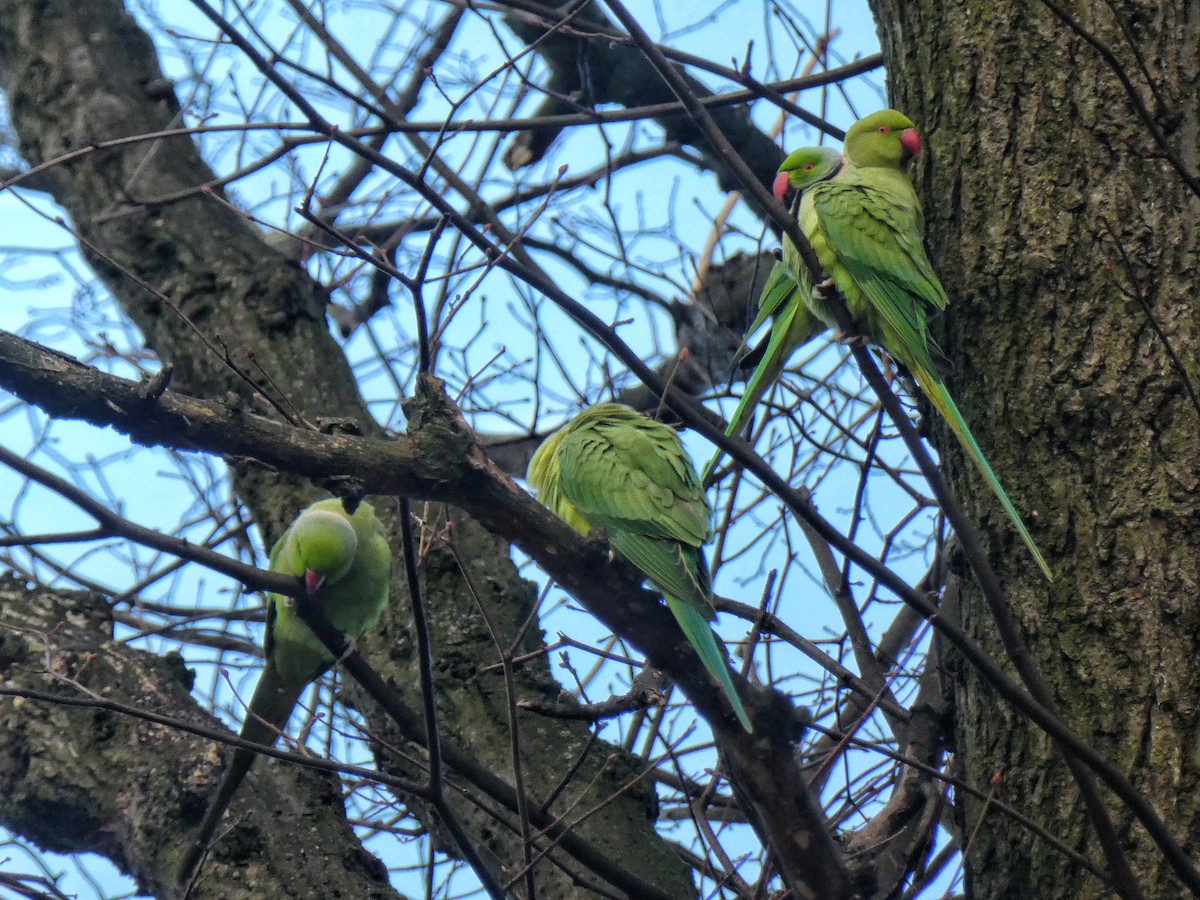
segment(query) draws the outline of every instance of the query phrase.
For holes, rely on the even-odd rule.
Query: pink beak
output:
[[[324,582],[325,577],[312,570],[306,570],[304,574],[304,581],[306,593],[310,595],[314,595]]]
[[[914,156],[918,156],[921,151],[921,143],[919,135],[915,129],[909,128],[900,133],[900,143]]]
[[[776,199],[782,201],[790,188],[790,180],[787,172],[779,172],[774,180],[772,190]]]

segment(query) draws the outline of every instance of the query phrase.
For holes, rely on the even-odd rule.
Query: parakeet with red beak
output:
[[[807,269],[802,266],[797,271],[781,260],[774,265],[761,295],[757,314],[746,334],[746,343],[770,319],[771,328],[762,348],[756,348],[750,355],[758,355],[757,366],[747,382],[740,401],[726,427],[726,435],[736,434],[748,419],[759,400],[779,377],[792,353],[826,328],[826,324],[813,315],[809,307],[811,284]],[[792,207],[798,206],[800,194],[810,185],[835,176],[842,166],[842,153],[827,147],[804,147],[793,151],[784,159],[774,184],[775,193],[780,200],[787,191],[797,191]],[[722,455],[719,450],[706,466],[702,479],[707,479]]]
[[[360,502],[352,515],[339,498],[318,501],[302,511],[273,547],[268,570],[302,578],[305,591],[316,599],[328,621],[354,641],[376,622],[388,603],[393,559],[382,524],[369,503]],[[272,593],[268,597],[265,637],[265,665],[248,708],[240,735],[241,739],[271,746],[277,741],[305,687],[324,673],[336,661],[325,646],[298,617],[292,598]],[[181,882],[187,882],[203,855],[224,812],[255,758],[253,751],[239,748],[234,753],[180,870]]]
[[[846,163],[836,179],[813,184],[802,196],[798,220],[825,273],[842,296],[856,331],[884,349],[910,374],[949,427],[991,487],[1046,578],[1053,581],[1051,570],[987,461],[942,381],[953,367],[927,334],[927,317],[947,307],[947,297],[924,250],[924,222],[919,200],[903,168],[907,160],[921,152],[920,138],[912,122],[900,112],[888,109],[866,116],[848,129],[843,151]],[[811,312],[829,327],[837,328],[835,312],[819,289],[809,294]],[[794,273],[806,268],[794,246],[785,241],[784,260]]]

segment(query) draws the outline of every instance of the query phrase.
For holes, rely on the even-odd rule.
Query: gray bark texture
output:
[[[1200,557],[1195,540],[1200,510],[1195,359],[1200,341],[1196,305],[1198,197],[1162,153],[1168,148],[1195,174],[1200,123],[1200,43],[1195,3],[1088,2],[1062,4],[1081,27],[1116,58],[1117,67],[1044,4],[873,0],[889,76],[891,102],[918,123],[927,147],[915,171],[927,218],[930,252],[952,299],[944,321],[944,344],[958,369],[949,383],[965,417],[1058,576],[1052,587],[1043,582],[983,485],[945,434],[935,434],[956,488],[984,536],[1030,647],[1073,728],[1127,774],[1190,849],[1200,840],[1200,793],[1198,789]],[[964,667],[957,681],[957,758],[968,781],[982,786],[999,776],[999,796],[1099,863],[1103,861],[1073,782],[1049,741]],[[966,860],[970,897],[1111,897],[1110,892],[1016,822],[985,812],[980,801],[961,798],[962,833],[973,836]],[[1113,800],[1109,807],[1145,896],[1177,899],[1183,890],[1142,828]],[[1001,654],[986,609],[969,578],[963,581],[963,622],[978,640]],[[1166,143],[1159,142],[1115,72],[1119,67]]]
[[[174,897],[173,863],[178,859],[180,827],[203,813],[204,798],[220,776],[220,753],[216,746],[163,723],[132,718],[116,707],[153,713],[202,728],[220,729],[218,721],[190,701],[191,673],[178,655],[156,656],[115,641],[107,600],[97,595],[32,589],[7,575],[0,579],[0,780],[0,817],[8,828],[47,849],[69,854],[85,850],[106,856],[135,880],[144,894]],[[381,862],[364,850],[346,820],[336,777],[293,766],[269,764],[244,784],[233,815],[225,821],[232,854],[246,861],[236,871],[226,867],[193,894],[228,898],[348,896],[382,899],[396,897]]]

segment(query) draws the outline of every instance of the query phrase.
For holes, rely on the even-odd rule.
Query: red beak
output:
[[[772,190],[776,199],[782,201],[791,187],[788,172],[779,172],[774,180]]]
[[[921,151],[921,143],[919,135],[915,129],[909,128],[900,133],[900,143],[914,156],[918,156]]]
[[[304,581],[306,593],[310,595],[314,595],[324,582],[325,576],[319,574],[312,570],[306,570],[304,574]]]

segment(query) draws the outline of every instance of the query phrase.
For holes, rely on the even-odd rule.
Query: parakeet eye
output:
[[[806,171],[810,171],[814,169],[815,165],[813,163],[809,163],[804,165],[803,170]]]
[[[880,125],[877,130],[879,134],[885,134],[889,133],[890,129],[888,126]]]

